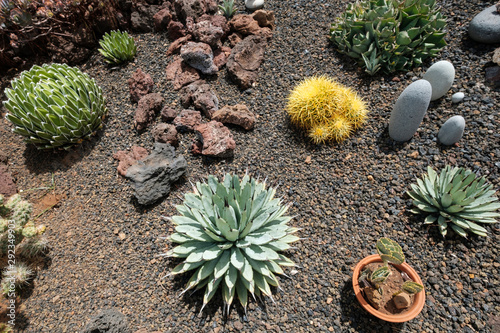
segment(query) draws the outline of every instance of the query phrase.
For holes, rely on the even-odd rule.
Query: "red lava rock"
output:
[[[139,131],[141,131],[147,127],[152,121],[155,117],[156,113],[160,111],[164,100],[162,96],[157,93],[151,93],[141,98],[138,104],[135,115],[135,128]]]
[[[191,66],[199,70],[205,74],[213,74],[217,73],[218,69],[215,65],[213,61],[213,53],[211,48],[209,44],[203,43],[192,42],[188,42],[181,47],[180,54],[184,61]]]
[[[178,146],[178,142],[176,126],[172,125],[173,124],[159,123],[153,130],[153,136],[155,141],[158,142],[164,143],[168,143],[174,146]]]
[[[172,18],[172,16],[169,9],[167,8],[163,8],[153,16],[154,22],[155,31],[162,31],[166,30]]]
[[[227,62],[228,57],[231,53],[231,48],[226,46],[222,46],[222,48],[219,48],[213,51],[214,57],[214,63],[219,69],[223,67]]]
[[[246,130],[250,130],[254,128],[254,126],[256,119],[255,113],[250,111],[247,106],[241,104],[237,104],[233,106],[226,106],[214,112],[212,120],[218,121],[225,124],[232,124],[237,125],[242,127]]]
[[[226,17],[221,15],[211,15],[205,14],[198,18],[196,22],[198,23],[203,21],[207,21],[211,22],[211,24],[222,29],[225,36],[229,31],[229,27],[227,23],[228,23]]]
[[[223,28],[215,26],[209,21],[202,21],[195,24],[193,28],[193,36],[196,41],[205,43],[211,46],[216,47],[221,45],[221,39],[224,34]]]
[[[139,101],[142,97],[150,93],[153,89],[154,83],[150,75],[145,73],[139,68],[128,81],[129,88],[131,97],[131,101],[134,103]]]
[[[262,27],[267,27],[274,31],[275,27],[275,19],[274,12],[260,9],[256,11],[252,14],[252,18],[256,21],[257,21],[259,26]]]
[[[11,174],[8,170],[7,166],[5,165],[0,164],[0,194],[4,195],[5,197],[9,197],[12,195],[17,193],[17,187],[13,179]]]
[[[198,126],[194,129],[198,132],[199,142],[193,145],[193,153],[200,153],[205,156],[218,157],[222,158],[225,157],[229,157],[233,155],[235,147],[235,142],[231,133],[228,128],[221,123],[216,121],[210,121],[209,123],[205,123]]]
[[[178,131],[185,132],[194,131],[195,127],[201,124],[201,113],[198,111],[186,109],[181,111],[177,117],[172,121]]]
[[[258,76],[257,70],[263,61],[265,49],[267,45],[266,40],[262,37],[253,35],[255,36],[249,36],[244,39],[234,47],[229,57],[226,65],[230,76],[242,89],[248,89],[257,80]]]
[[[211,119],[212,115],[218,108],[218,99],[214,92],[210,88],[209,84],[206,84],[204,80],[198,80],[184,87],[180,92],[181,98],[181,102],[184,108],[187,108],[191,105],[193,105],[195,109],[202,111],[207,118]]]
[[[168,56],[174,54],[179,53],[182,46],[188,41],[192,39],[192,35],[190,34],[189,34],[185,36],[177,39],[171,43],[167,50],[166,55]]]
[[[144,148],[137,146],[133,146],[129,152],[125,151],[119,151],[113,154],[113,159],[119,160],[119,164],[117,170],[120,175],[125,176],[127,171],[130,166],[134,164],[138,161],[148,156],[148,151]]]
[[[163,122],[171,122],[177,116],[177,112],[175,109],[164,106],[161,111],[161,118]]]
[[[176,57],[174,61],[167,66],[166,73],[166,78],[169,80],[173,80],[173,84],[174,90],[179,90],[184,86],[193,82],[200,79],[200,77],[196,69],[186,64],[180,57]]]
[[[258,33],[261,29],[258,22],[251,15],[243,14],[238,14],[231,19],[228,24],[231,31],[239,33],[243,35],[253,35]]]
[[[179,38],[183,37],[187,35],[187,31],[185,25],[180,22],[171,20],[167,27],[168,38],[172,40],[175,40]]]
[[[229,35],[228,39],[231,47],[233,47],[238,44],[238,43],[242,41],[242,35],[238,33],[231,33],[233,34]]]

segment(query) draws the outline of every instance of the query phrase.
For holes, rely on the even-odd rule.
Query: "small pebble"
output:
[[[454,94],[453,94],[451,98],[453,104],[454,103],[458,103],[462,101],[464,99],[465,95],[463,92],[458,92]]]

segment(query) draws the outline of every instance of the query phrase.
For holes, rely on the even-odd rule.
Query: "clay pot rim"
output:
[[[371,314],[387,322],[402,323],[414,319],[421,311],[425,303],[425,289],[415,295],[413,304],[408,311],[402,314],[387,315],[373,308],[365,299],[360,289],[358,281],[359,275],[363,267],[371,263],[378,262],[383,262],[378,254],[373,254],[360,261],[355,267],[352,280],[353,288],[357,299],[363,308]],[[399,265],[392,265],[400,271],[407,273],[412,280],[423,285],[423,284],[417,272],[410,266],[406,263]]]

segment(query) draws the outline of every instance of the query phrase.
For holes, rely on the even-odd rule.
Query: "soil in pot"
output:
[[[395,304],[392,295],[401,290],[401,287],[405,281],[402,276],[400,271],[391,265],[389,266],[391,274],[381,287],[383,291],[382,295],[378,291],[371,288],[363,288],[363,294],[366,300],[375,308],[380,312],[388,315],[397,314],[402,314],[408,311],[413,303],[414,299],[414,295],[407,295],[410,299],[409,306],[402,309],[398,309]],[[373,271],[384,265],[380,262],[376,262],[374,263],[370,263],[363,268],[367,268]]]

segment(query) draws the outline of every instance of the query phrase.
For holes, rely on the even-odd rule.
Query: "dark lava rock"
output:
[[[205,14],[209,14],[214,13],[218,10],[218,5],[216,0],[176,0],[174,5],[176,13],[178,18],[184,21],[189,17],[195,19]]]
[[[138,2],[133,4],[133,8],[130,19],[131,25],[132,30],[139,32],[149,32],[153,31],[154,23],[154,17],[158,10],[158,6],[154,5],[150,5],[143,3]]]
[[[256,35],[247,37],[237,44],[233,49],[226,64],[227,66],[230,77],[236,82],[241,89],[249,89],[259,76],[257,71],[264,58],[265,48],[267,44],[266,40],[262,37]]]
[[[135,195],[140,205],[148,205],[155,202],[169,193],[171,188],[171,184],[178,180],[186,171],[187,167],[187,163],[183,156],[176,157],[174,148],[170,144],[155,142],[153,152],[144,159],[131,166],[126,173],[126,177],[132,181],[132,185],[135,191]]]
[[[126,317],[120,312],[116,310],[112,309],[104,309],[99,312],[96,316],[92,317],[84,328],[81,332],[84,333],[131,333]]]
[[[130,98],[133,103],[137,102],[144,96],[150,93],[153,89],[154,83],[150,75],[144,73],[139,67],[132,77],[128,79],[128,83],[130,92]]]
[[[232,124],[240,126],[247,130],[253,130],[256,119],[256,114],[249,110],[247,106],[241,104],[237,104],[233,106],[226,106],[214,112],[212,119],[220,122],[226,124]]]
[[[213,53],[210,45],[204,43],[188,42],[181,47],[180,54],[184,61],[191,66],[199,70],[205,74],[213,74],[217,73],[218,69],[215,65],[213,61]]]
[[[151,93],[141,98],[138,104],[135,115],[135,128],[139,131],[144,130],[153,120],[156,114],[161,110],[164,99],[160,94],[156,93]]]
[[[218,157],[220,158],[229,157],[233,155],[235,147],[235,142],[231,133],[228,128],[221,123],[216,121],[210,121],[209,123],[201,124],[195,128],[199,135],[199,141],[193,144],[192,151],[195,154],[201,154],[205,156]]]

